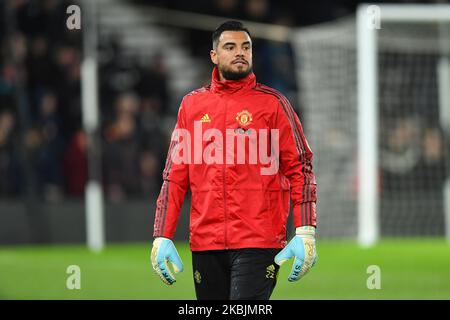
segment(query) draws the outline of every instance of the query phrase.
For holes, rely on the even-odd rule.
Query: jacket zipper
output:
[[[224,157],[223,170],[222,168],[223,176],[223,184],[224,204],[225,225],[224,238],[225,236],[225,247],[226,251],[228,249],[227,228],[227,219],[228,221],[227,212],[227,204],[226,199],[227,195],[226,192],[226,160],[227,156],[226,151],[226,139],[224,139],[223,147],[224,147],[223,153]],[[224,134],[226,138],[226,129],[227,111],[227,107],[225,103],[224,129]]]

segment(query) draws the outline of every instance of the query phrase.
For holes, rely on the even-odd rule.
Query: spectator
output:
[[[15,141],[14,142],[13,136],[16,119],[14,114],[8,110],[0,111],[0,178],[0,196],[17,196],[21,190],[20,180],[21,181],[18,158]]]
[[[40,111],[39,128],[41,137],[36,160],[36,167],[38,174],[38,183],[43,193],[44,198],[48,201],[56,201],[60,199],[62,195],[63,181],[63,175],[62,166],[63,162],[64,142],[60,130],[60,119],[57,112],[58,108],[58,101],[56,96],[53,92],[48,92],[41,98]]]
[[[62,124],[62,133],[65,139],[70,139],[75,133],[76,135],[81,124],[82,115],[81,112],[81,88],[80,53],[75,47],[67,46],[59,47],[57,65],[59,77],[64,80],[58,82],[56,88],[60,104],[64,107],[59,110]]]
[[[87,138],[85,134],[82,130],[78,130],[72,137],[64,154],[64,167],[65,189],[68,195],[77,196],[81,196],[84,194],[85,186],[88,176],[87,149]]]
[[[31,40],[31,48],[26,60],[26,68],[28,71],[28,89],[31,96],[31,101],[32,115],[35,120],[38,116],[39,110],[38,102],[40,93],[48,88],[54,88],[60,79],[55,63],[51,58],[50,50],[48,42],[44,35],[40,35]]]
[[[163,57],[160,53],[153,58],[151,63],[147,67],[142,69],[139,82],[136,87],[138,94],[142,97],[152,100],[154,104],[157,104],[156,108],[158,114],[162,115],[167,111],[168,107],[168,97],[167,72]]]
[[[244,7],[244,19],[259,22],[263,22],[267,23],[272,21],[273,17],[271,17],[270,2],[267,0],[246,0]]]
[[[161,187],[161,183],[159,183],[161,170],[160,159],[159,155],[154,153],[149,150],[144,150],[140,155],[139,163],[140,165],[140,194],[146,197],[150,195],[153,195],[158,193]]]
[[[120,201],[131,195],[138,193],[140,189],[139,172],[139,144],[136,122],[134,117],[137,110],[137,105],[131,95],[123,94],[117,98],[117,115],[115,121],[106,127],[105,134],[104,155],[103,159],[104,163],[104,172],[106,184],[106,191],[109,199],[113,201]]]

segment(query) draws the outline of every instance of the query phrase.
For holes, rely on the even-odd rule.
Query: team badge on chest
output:
[[[237,122],[242,126],[248,126],[252,121],[252,115],[249,111],[245,110],[244,110],[237,113],[236,118]]]

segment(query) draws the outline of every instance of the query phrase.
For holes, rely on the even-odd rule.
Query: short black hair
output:
[[[251,38],[251,35],[249,31],[241,22],[233,20],[230,20],[223,23],[215,29],[215,30],[212,35],[212,40],[213,48],[216,48],[220,37],[223,32],[226,31],[242,31],[246,32]]]

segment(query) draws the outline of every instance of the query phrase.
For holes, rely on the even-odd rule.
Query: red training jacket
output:
[[[192,251],[250,248],[283,248],[286,243],[286,222],[290,209],[290,197],[292,201],[295,227],[306,225],[316,226],[316,183],[312,165],[312,153],[303,132],[300,121],[286,98],[275,90],[258,83],[253,73],[238,81],[219,81],[217,68],[213,69],[211,85],[194,91],[184,97],[179,109],[177,122],[170,146],[163,175],[163,184],[158,198],[154,227],[154,237],[173,238],[185,195],[190,187],[192,198],[190,216],[190,246]],[[279,154],[269,162],[260,160],[259,153],[257,163],[251,161],[250,140],[269,156],[275,144],[269,140],[276,135],[275,130],[279,137]],[[238,161],[239,138],[245,141],[245,163]],[[263,168],[276,168],[275,160],[279,162],[279,169],[269,174],[261,174]],[[234,139],[234,149],[231,143],[230,136]],[[257,133],[271,132],[265,135]]]

